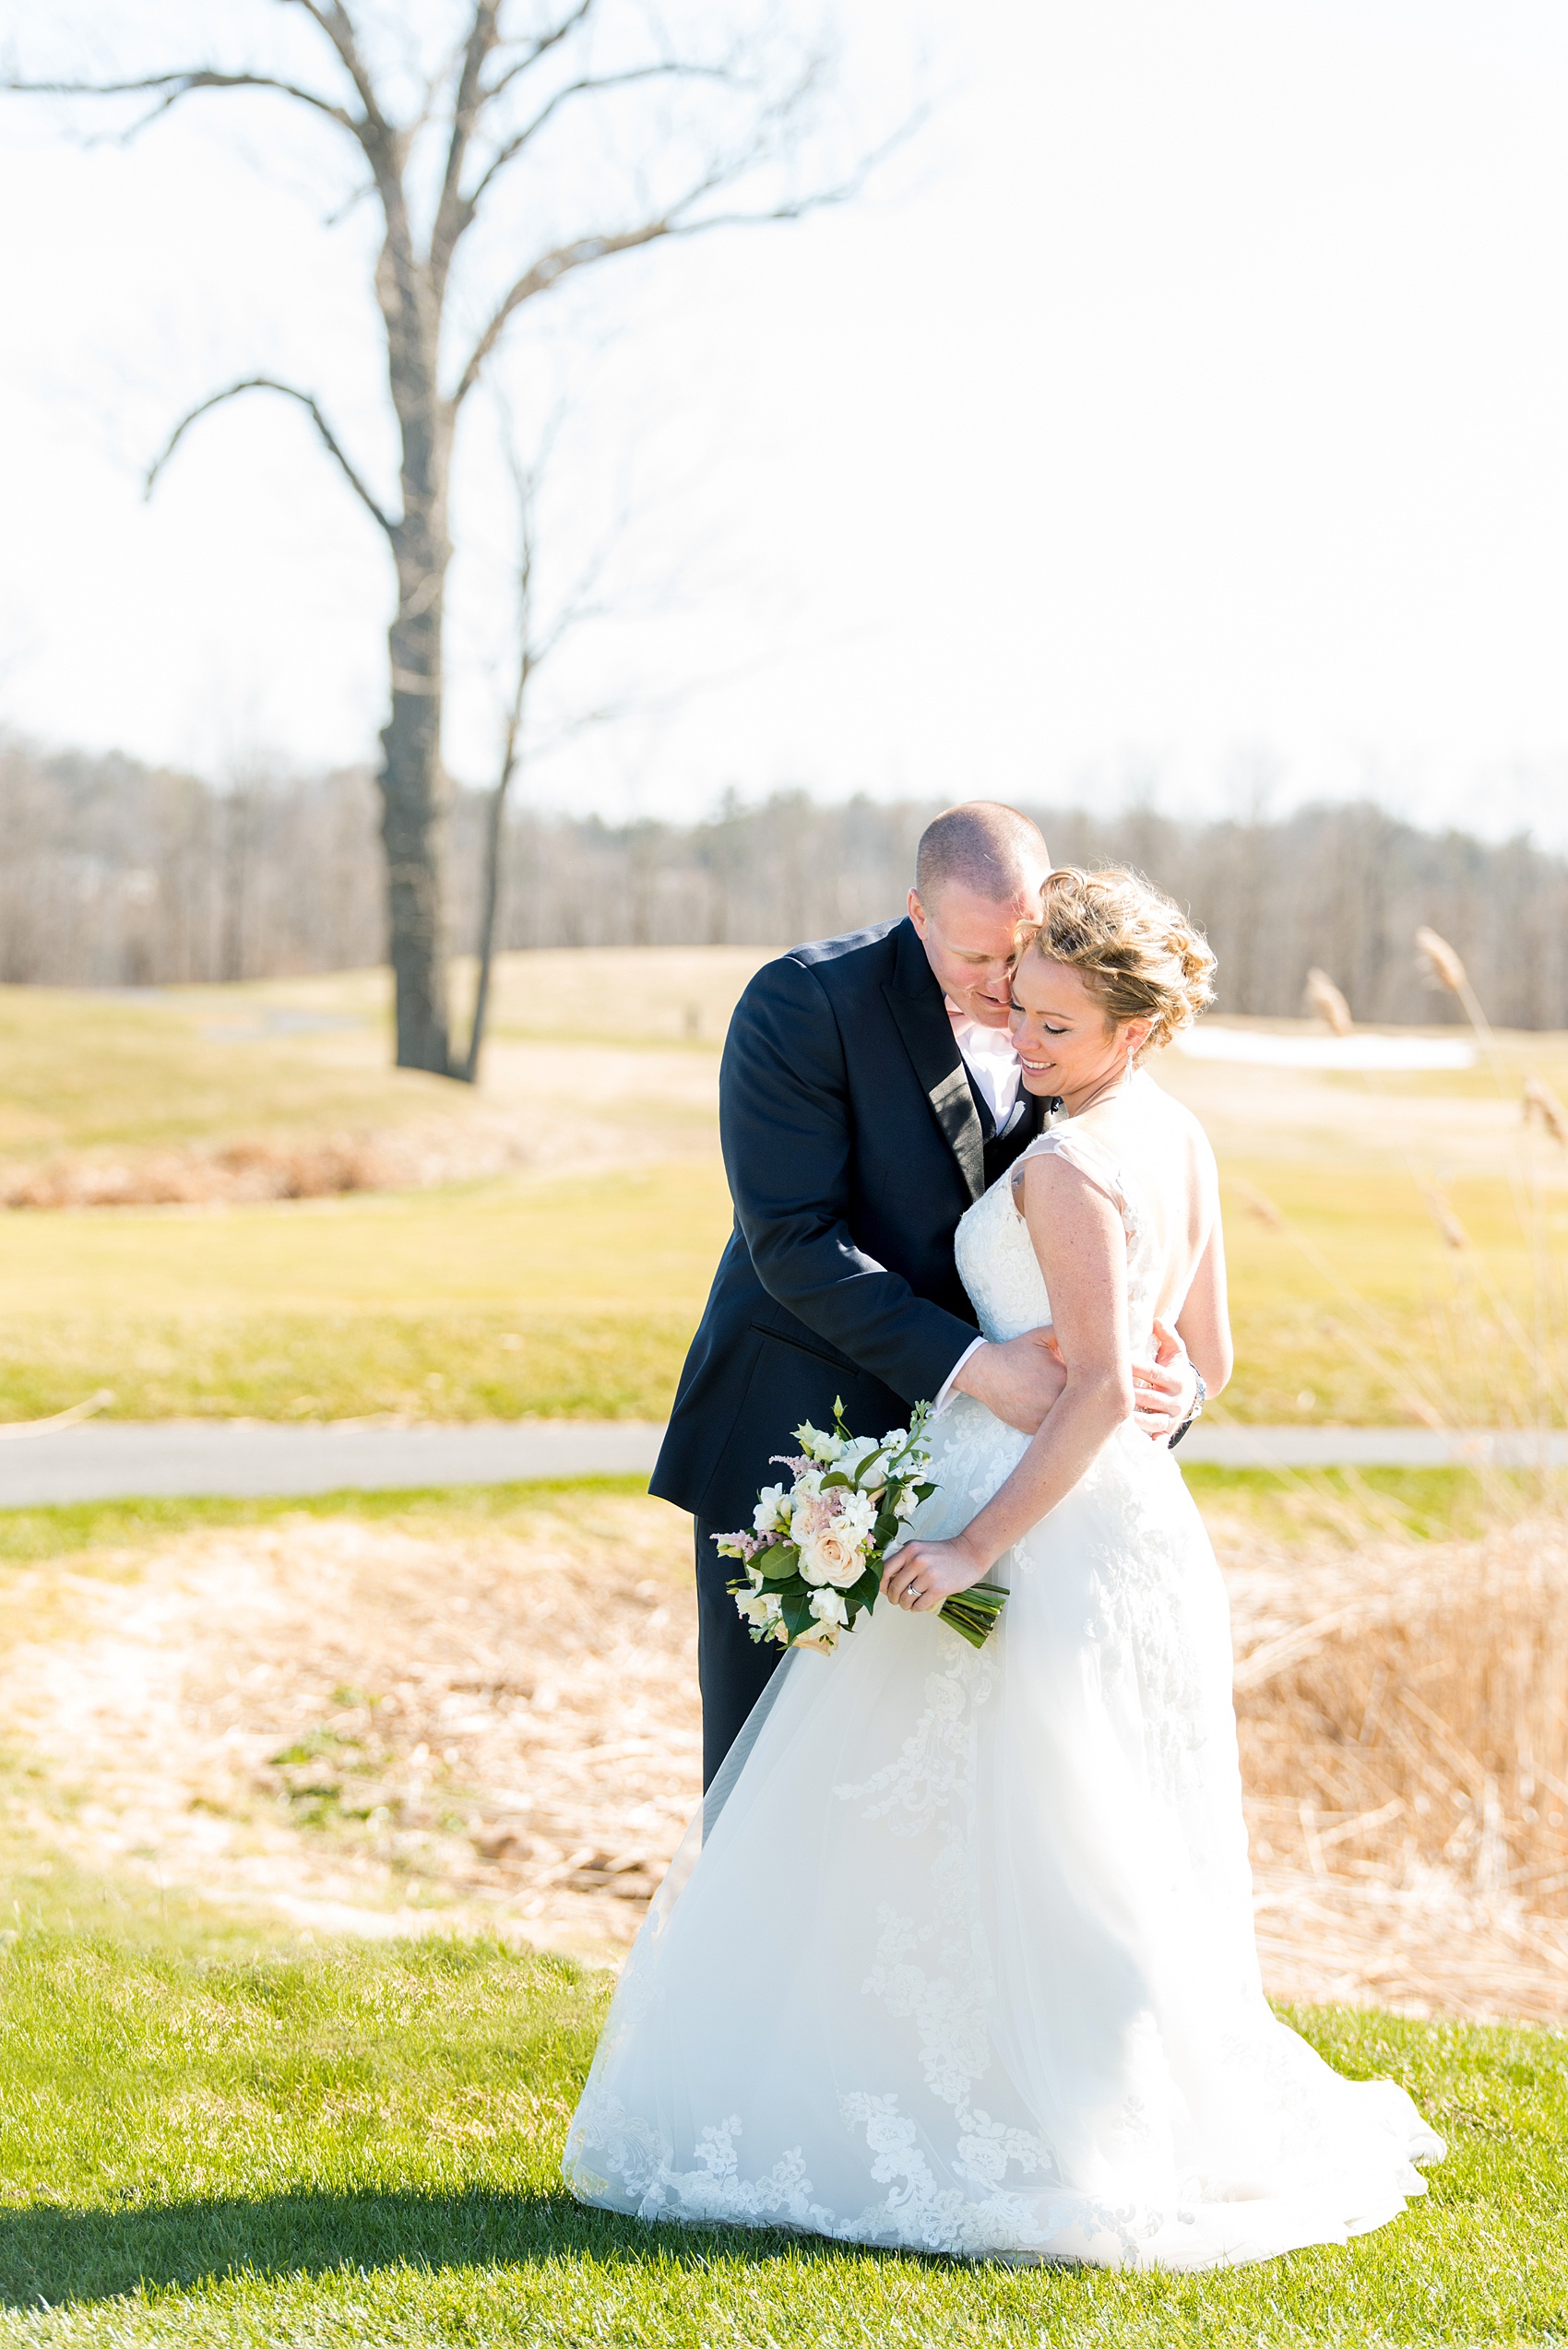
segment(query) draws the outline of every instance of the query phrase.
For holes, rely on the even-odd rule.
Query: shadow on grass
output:
[[[37,2206],[0,2212],[0,2307],[23,2308],[104,2299],[146,2286],[180,2288],[240,2274],[276,2277],[406,2265],[434,2270],[578,2257],[627,2265],[710,2261],[716,2254],[753,2264],[782,2258],[879,2256],[790,2234],[651,2225],[585,2209],[564,2194],[366,2192],[359,2195],[303,2192],[251,2200],[201,2201],[129,2209]]]

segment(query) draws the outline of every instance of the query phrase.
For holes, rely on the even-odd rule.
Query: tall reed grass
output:
[[[1543,1442],[1536,1469],[1520,1477],[1478,1460],[1488,1526],[1474,1541],[1435,1541],[1360,1479],[1298,1477],[1341,1544],[1304,1555],[1257,1547],[1229,1561],[1237,1635],[1237,1711],[1265,1951],[1289,1973],[1290,1944],[1342,1964],[1344,1990],[1418,2010],[1568,2017],[1568,1486]],[[1450,1286],[1429,1299],[1430,1347],[1416,1348],[1263,1193],[1251,1204],[1308,1255],[1337,1301],[1341,1340],[1390,1382],[1415,1422],[1455,1432],[1482,1428],[1552,1436],[1568,1421],[1568,1294],[1550,1225],[1540,1150],[1568,1147],[1568,1121],[1550,1088],[1533,1077],[1525,1086],[1512,1188],[1531,1264],[1528,1292],[1507,1292],[1430,1170],[1410,1165],[1448,1253]],[[1505,1097],[1509,1082],[1461,957],[1435,931],[1416,936],[1435,982],[1457,996]],[[1351,1032],[1349,1007],[1327,973],[1313,971],[1307,1001],[1336,1034]]]

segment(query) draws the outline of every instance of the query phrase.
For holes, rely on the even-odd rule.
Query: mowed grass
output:
[[[107,1391],[112,1415],[339,1418],[387,1413],[439,1418],[663,1416],[731,1218],[716,1145],[659,1162],[656,1120],[627,1124],[629,1171],[251,1206],[19,1211],[0,1217],[0,1418],[37,1418]],[[1491,1341],[1500,1294],[1562,1362],[1568,1192],[1549,1190],[1543,1224],[1527,1234],[1506,1179],[1471,1174],[1449,1185],[1448,1202],[1473,1246],[1455,1254],[1409,1170],[1336,1150],[1337,1103],[1364,1100],[1341,1079],[1311,1080],[1313,1129],[1275,1153],[1222,1159],[1239,1368],[1223,1412],[1253,1423],[1404,1423],[1431,1411],[1474,1423],[1533,1417],[1539,1400],[1519,1382],[1520,1352]],[[247,1134],[375,1127],[473,1107],[466,1089],[388,1068],[386,974],[364,972],[243,987],[172,990],[149,999],[0,989],[0,1157],[218,1142]],[[591,1099],[597,1050],[682,1046],[711,1059],[759,949],[717,948],[508,955],[499,970],[495,1036],[571,1046]],[[1560,1077],[1562,1038],[1503,1038],[1510,1084],[1527,1062]],[[1249,1070],[1233,1072],[1228,1131],[1245,1139]],[[1454,1075],[1452,1097],[1467,1114],[1493,1079],[1479,1070]],[[1442,1078],[1390,1079],[1390,1097],[1423,1101]],[[1260,1192],[1285,1215],[1285,1227],[1258,1219]]]
[[[223,1210],[89,1210],[0,1217],[0,1411],[12,1418],[43,1417],[101,1389],[113,1394],[113,1415],[338,1418],[386,1412],[448,1419],[517,1416],[662,1417],[731,1221],[730,1203],[718,1160],[696,1159],[551,1182],[509,1182]]]
[[[412,1117],[428,1118],[472,1097],[439,1078],[391,1067],[390,979],[372,969],[296,979],[117,992],[0,986],[0,1158],[34,1158],[63,1150],[158,1148],[274,1133],[394,1125]],[[712,948],[503,955],[495,966],[491,1033],[496,1038],[716,1050],[738,995],[766,950]],[[454,966],[452,995],[459,1030],[473,987],[470,965]]]
[[[1549,1193],[1538,1219],[1525,1212],[1506,1180],[1473,1177],[1454,1181],[1443,1196],[1467,1244],[1458,1249],[1444,1239],[1429,1201],[1408,1173],[1277,1161],[1229,1161],[1220,1169],[1238,1370],[1223,1404],[1227,1415],[1256,1423],[1384,1423],[1418,1418],[1422,1402],[1453,1424],[1530,1423],[1538,1396],[1526,1375],[1525,1344],[1503,1334],[1499,1316],[1512,1311],[1519,1330],[1538,1341],[1560,1391],[1568,1380],[1568,1193]]]
[[[1328,2009],[1292,2019],[1347,2073],[1401,2081],[1451,2143],[1424,2201],[1378,2234],[1246,2270],[1192,2277],[1024,2270],[882,2254],[777,2234],[646,2226],[577,2208],[559,2183],[562,2141],[607,2001],[606,1977],[492,1945],[445,1942],[318,1951],[139,1949],[115,1940],[21,1933],[0,1962],[6,2094],[0,2101],[0,2339],[41,2344],[409,2344],[517,2343],[637,2349],[863,2349],[1210,2344],[1542,2343],[1562,2335],[1568,2317],[1568,2041],[1554,2033],[1404,2022]]]
[[[100,992],[0,986],[0,1157],[35,1159],[64,1150],[153,1148],[275,1133],[396,1123],[436,1109],[446,1088],[441,1080],[386,1066],[383,1018],[357,990],[342,987],[342,1003],[295,1004],[282,990],[244,988],[162,991],[138,998]],[[374,1050],[344,1051],[344,1041],[361,1027],[375,1037]]]
[[[663,1417],[732,1216],[717,1156],[550,1181],[496,1181],[423,1192],[230,1208],[89,1210],[0,1217],[0,1414],[39,1418],[107,1389],[113,1415],[332,1418],[388,1412],[452,1419],[540,1416]],[[1238,1369],[1223,1409],[1252,1423],[1408,1423],[1421,1394],[1441,1393],[1455,1418],[1485,1423],[1515,1416],[1515,1397],[1495,1392],[1511,1371],[1478,1337],[1472,1263],[1446,1248],[1420,1193],[1403,1174],[1260,1163],[1224,1170]],[[1531,1319],[1536,1267],[1505,1184],[1477,1179],[1453,1186],[1452,1201],[1495,1283]],[[1261,1192],[1286,1215],[1286,1228],[1260,1220],[1251,1203]],[[1548,1228],[1559,1263],[1568,1205],[1552,1206]]]

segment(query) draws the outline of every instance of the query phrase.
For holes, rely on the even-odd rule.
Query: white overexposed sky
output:
[[[931,124],[859,204],[791,228],[722,236],[607,265],[526,318],[498,378],[524,418],[569,397],[542,516],[551,576],[572,576],[623,504],[631,518],[605,575],[610,618],[575,636],[544,682],[540,732],[567,739],[528,777],[541,800],[621,813],[701,814],[726,790],[974,794],[1219,809],[1367,791],[1417,819],[1568,839],[1568,13],[1545,0],[924,0],[846,5],[850,84],[868,136],[907,107],[912,71],[936,94]],[[329,134],[292,124],[281,101],[194,98],[132,145],[72,143],[59,109],[0,98],[0,442],[11,455],[0,596],[0,726],[216,772],[267,751],[311,766],[371,757],[382,716],[388,556],[298,413],[259,395],[203,422],[145,504],[138,473],[182,408],[242,373],[283,372],[317,392],[380,480],[392,453],[363,268],[368,215],[324,224],[341,189]],[[506,621],[506,487],[488,409],[475,413],[459,478],[448,762],[468,781],[490,772]],[[122,18],[118,53],[162,62],[205,11],[184,0],[105,0],[76,19]],[[69,14],[0,0],[0,42],[35,71],[70,51]],[[622,722],[572,733],[582,712],[625,702]],[[227,0],[226,26],[267,18],[260,0]]]

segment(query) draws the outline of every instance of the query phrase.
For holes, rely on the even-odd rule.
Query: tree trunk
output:
[[[486,1028],[502,884],[502,866],[505,849],[505,809],[515,764],[509,757],[487,809],[487,817],[480,931],[477,945],[476,988],[467,1056],[459,1074],[469,1086],[478,1084],[481,1055]]]
[[[386,853],[389,953],[395,986],[397,1065],[452,1075],[448,1006],[445,865],[449,787],[441,750],[445,582],[451,554],[446,521],[452,419],[436,391],[434,352],[411,351],[412,335],[392,335],[392,387],[402,432],[403,518],[392,529],[398,602],[389,631],[390,717],[382,733],[382,835]]]

